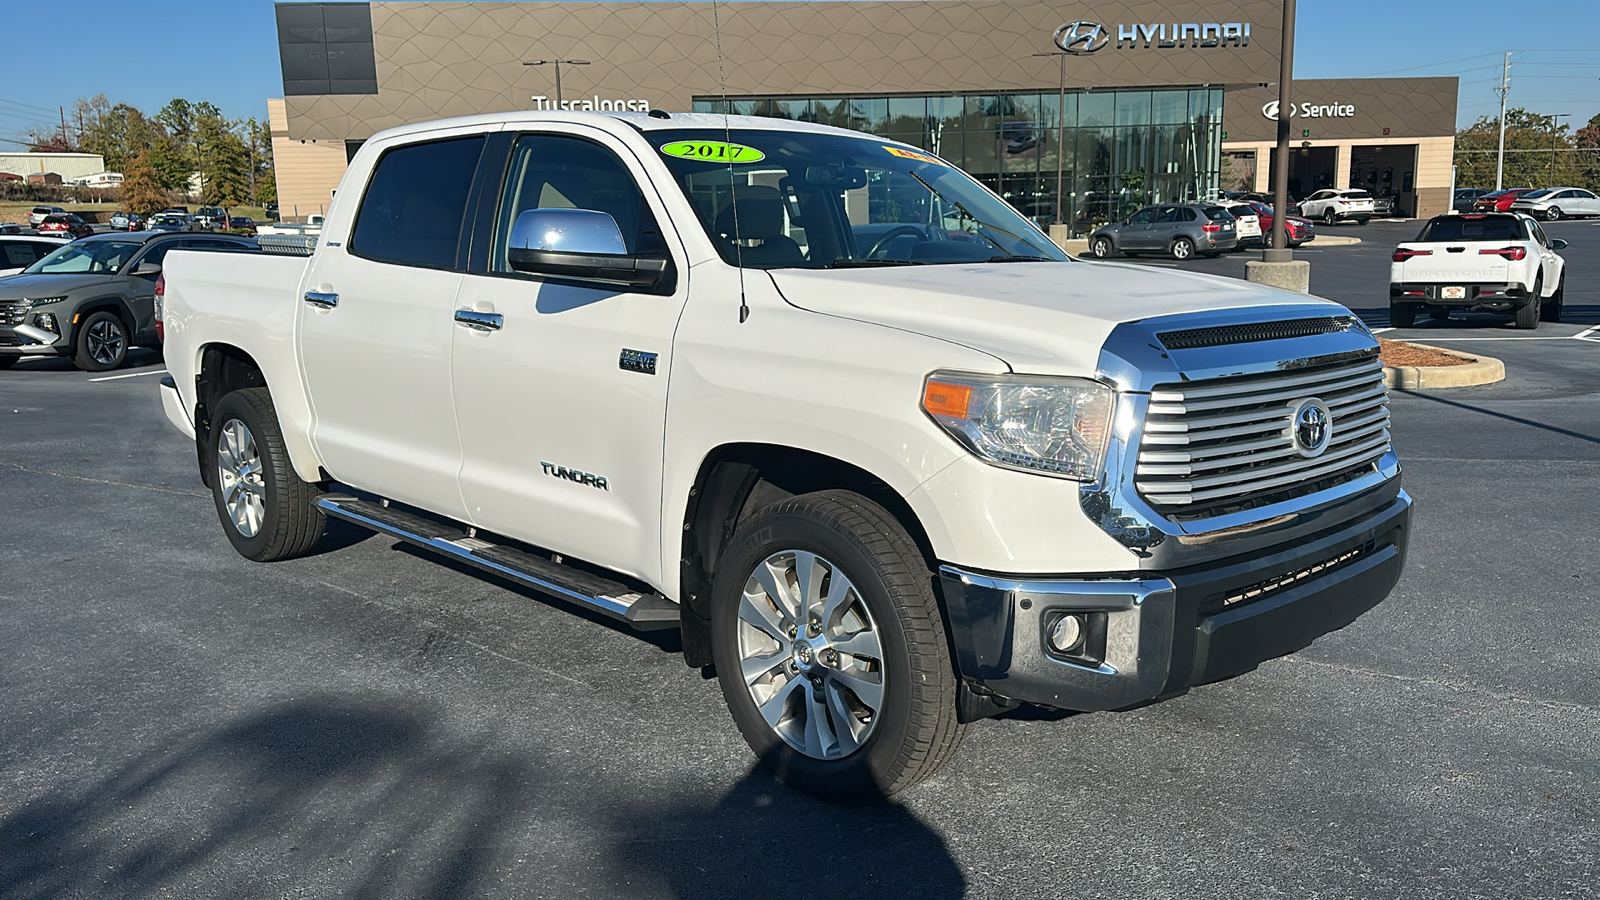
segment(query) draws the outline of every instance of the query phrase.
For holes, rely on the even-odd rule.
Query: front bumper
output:
[[[1512,283],[1489,283],[1453,282],[1448,284],[1440,283],[1390,283],[1390,303],[1410,303],[1466,309],[1499,309],[1522,307],[1531,301],[1531,291],[1524,285]],[[1463,298],[1443,298],[1442,293],[1445,287],[1463,287]]]
[[[1343,628],[1386,597],[1403,570],[1412,502],[1402,491],[1383,508],[1293,545],[1144,577],[1051,579],[992,575],[941,566],[941,578],[961,679],[973,693],[1069,710],[1092,711],[1130,708],[1181,694],[1192,687],[1230,678],[1254,669],[1262,662],[1300,650],[1322,635]],[[1049,646],[1048,632],[1064,614],[1083,615],[1088,636],[1082,651],[1068,656]]]

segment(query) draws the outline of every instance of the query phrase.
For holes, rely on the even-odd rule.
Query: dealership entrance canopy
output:
[[[276,7],[285,97],[269,102],[281,208],[288,218],[322,212],[356,146],[385,127],[451,116],[526,109],[723,111],[820,122],[879,134],[923,148],[961,166],[1039,223],[1061,220],[1078,234],[1146,203],[1211,197],[1221,190],[1266,191],[1275,125],[1281,5],[1273,0],[1110,2],[1091,7],[1024,0],[864,0],[860,2],[613,2],[449,2],[287,3]],[[1393,196],[1402,211],[1426,216],[1448,209],[1456,98],[1456,78],[1297,82],[1289,191],[1299,197],[1323,187],[1362,187]]]

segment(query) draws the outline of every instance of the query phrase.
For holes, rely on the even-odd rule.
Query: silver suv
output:
[[[1211,203],[1151,205],[1140,209],[1123,222],[1104,225],[1091,234],[1088,248],[1096,258],[1105,259],[1120,253],[1131,255],[1143,252],[1162,252],[1177,260],[1188,260],[1198,253],[1211,257],[1234,248],[1238,242],[1237,219],[1223,206]]]

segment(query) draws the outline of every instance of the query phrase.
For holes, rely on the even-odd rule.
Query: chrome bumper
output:
[[[1134,707],[1185,693],[1189,688],[1250,672],[1262,662],[1300,650],[1320,636],[1348,625],[1387,596],[1403,570],[1412,503],[1402,491],[1384,508],[1302,542],[1199,566],[1140,577],[1048,578],[994,575],[941,566],[940,576],[961,679],[972,693],[1070,710],[1097,711]],[[1089,623],[1085,654],[1063,654],[1050,646],[1048,634],[1056,621],[1068,614],[1079,614]]]

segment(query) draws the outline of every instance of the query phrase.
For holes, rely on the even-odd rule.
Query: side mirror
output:
[[[1560,239],[1552,239],[1549,245],[1551,250],[1558,251],[1565,249],[1568,245],[1567,241]]]
[[[669,258],[628,254],[621,232],[611,215],[602,211],[573,209],[533,209],[520,213],[512,226],[508,248],[508,261],[512,269],[520,272],[634,287],[653,288],[663,284],[670,268]]]
[[[153,277],[159,275],[162,271],[162,265],[152,262],[141,262],[130,274],[134,276],[145,277]]]

